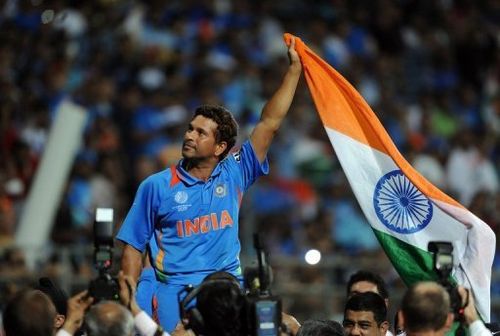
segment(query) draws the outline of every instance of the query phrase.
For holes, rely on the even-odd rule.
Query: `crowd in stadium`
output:
[[[92,277],[92,264],[83,251],[92,246],[92,226],[96,207],[115,208],[115,224],[119,227],[132,201],[138,184],[147,176],[176,162],[180,157],[180,143],[193,109],[202,104],[221,104],[233,112],[239,124],[241,141],[258,120],[263,105],[279,84],[287,64],[283,32],[291,32],[303,40],[350,81],[369,103],[406,159],[431,182],[453,197],[498,232],[500,221],[499,153],[500,123],[500,4],[496,1],[396,1],[386,0],[368,1],[231,1],[227,0],[187,1],[117,1],[0,0],[0,239],[1,254],[0,279],[10,280],[2,285],[2,306],[13,279],[34,278],[43,273],[60,277],[60,252],[38,263],[35,271],[25,266],[23,252],[11,244],[60,103],[69,96],[88,110],[82,143],[64,191],[51,236],[52,245],[68,249],[72,273],[87,279]],[[271,256],[299,256],[312,247],[326,255],[379,255],[380,246],[360,209],[324,131],[303,79],[290,111],[269,152],[271,175],[261,179],[244,198],[241,223],[263,233]],[[492,286],[493,295],[500,295],[500,280]]]

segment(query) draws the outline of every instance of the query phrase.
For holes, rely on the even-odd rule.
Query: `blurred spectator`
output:
[[[340,177],[336,185],[329,186],[329,194],[324,196],[325,207],[332,215],[332,221],[330,229],[331,236],[337,246],[348,253],[353,254],[361,254],[376,250],[379,246],[370,226],[367,222],[360,210],[359,206],[351,196],[350,188],[345,177]]]
[[[25,279],[29,277],[30,273],[27,267],[25,257],[24,251],[19,248],[12,247],[7,249],[3,252],[2,261],[0,264],[0,273],[2,277],[8,278],[13,280],[17,278],[18,279]]]
[[[498,173],[486,154],[484,149],[480,149],[474,140],[473,134],[469,131],[464,131],[458,140],[458,146],[452,148],[447,166],[447,182],[451,190],[457,193],[459,201],[468,206],[476,193],[481,190],[497,193],[499,186],[498,177]]]
[[[371,271],[360,270],[350,276],[346,287],[347,291],[347,297],[349,298],[356,294],[368,292],[373,292],[379,294],[384,300],[387,306],[389,306],[389,294],[385,282],[381,276],[375,273],[369,272]]]
[[[17,293],[8,303],[3,313],[3,323],[6,336],[46,336],[53,335],[55,316],[56,318],[56,310],[54,305],[48,296],[38,290],[24,290]]]
[[[16,220],[16,216],[14,207],[14,203],[8,195],[6,191],[5,184],[5,177],[0,174],[0,246],[4,246],[10,244],[12,239],[15,228]]]
[[[500,134],[500,87],[496,89],[497,92],[491,97],[487,97],[490,99],[484,107],[483,113],[485,121],[487,127],[491,132],[493,136]],[[500,83],[500,78],[499,81]]]

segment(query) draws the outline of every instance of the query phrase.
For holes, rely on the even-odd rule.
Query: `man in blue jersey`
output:
[[[290,64],[281,85],[264,107],[260,119],[249,138],[238,151],[228,155],[236,140],[237,124],[230,112],[221,106],[201,106],[197,108],[185,134],[182,149],[183,159],[176,165],[146,178],[139,187],[132,206],[116,238],[125,243],[121,262],[124,273],[137,279],[142,269],[141,257],[148,244],[153,268],[159,282],[155,292],[155,312],[161,325],[168,331],[172,331],[179,320],[177,293],[187,284],[198,285],[207,275],[216,271],[226,271],[241,279],[241,271],[239,259],[240,245],[238,238],[238,222],[240,203],[244,193],[258,177],[268,173],[267,151],[287,112],[293,99],[302,68],[298,55],[295,50],[295,41],[291,40],[288,50]]]

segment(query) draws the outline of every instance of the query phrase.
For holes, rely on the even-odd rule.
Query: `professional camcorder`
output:
[[[254,234],[254,245],[257,252],[258,267],[246,267],[244,274],[245,290],[241,289],[238,279],[229,273],[223,272],[216,272],[210,275],[198,287],[187,286],[178,293],[179,308],[182,320],[187,328],[191,329],[198,335],[205,335],[208,327],[202,312],[197,305],[201,302],[206,302],[207,292],[216,293],[218,289],[232,287],[234,295],[230,295],[226,292],[228,303],[230,300],[238,312],[241,325],[239,333],[250,336],[279,336],[281,331],[281,298],[271,295],[269,288],[271,281],[271,269],[267,263],[265,253],[260,242],[259,236]]]
[[[97,208],[94,224],[94,253],[93,257],[95,266],[99,273],[98,277],[90,282],[89,289],[89,295],[94,298],[94,302],[98,302],[102,300],[119,300],[119,285],[117,279],[111,276],[110,271],[112,265],[113,253],[113,209],[107,208]]]
[[[251,267],[245,269],[244,276],[245,286],[248,291],[247,298],[247,320],[249,324],[249,328],[251,335],[256,336],[280,335],[281,325],[282,308],[281,299],[277,296],[272,296],[269,289],[272,278],[272,272],[270,266],[268,265],[265,252],[261,243],[259,235],[256,233],[254,236],[254,245],[257,255],[258,266],[257,270]]]

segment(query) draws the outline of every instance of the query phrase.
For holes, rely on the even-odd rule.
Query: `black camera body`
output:
[[[259,235],[254,233],[254,247],[257,253],[258,269],[252,268],[246,268],[244,276],[245,282],[245,286],[248,291],[247,298],[247,313],[248,329],[251,336],[275,336],[280,335],[282,319],[282,303],[280,297],[271,295],[269,288],[272,281],[272,274],[270,266],[268,265],[265,252],[261,244]]]
[[[433,253],[433,263],[435,272],[438,274],[438,282],[449,292],[451,309],[455,316],[455,321],[460,321],[462,313],[461,310],[462,307],[461,298],[456,284],[452,282],[450,277],[453,267],[453,246],[451,242],[433,241],[428,243],[428,250]]]
[[[94,298],[94,302],[98,302],[104,300],[108,300],[119,301],[119,290],[120,290],[118,282],[116,278],[107,273],[102,273],[96,278],[91,281],[89,285],[89,295]]]
[[[112,265],[113,255],[113,209],[107,208],[97,208],[94,224],[94,253],[93,257],[95,266],[99,273],[98,277],[90,282],[89,287],[89,295],[94,298],[94,302],[98,302],[102,300],[112,300],[119,301],[119,287],[118,280],[109,273]]]

